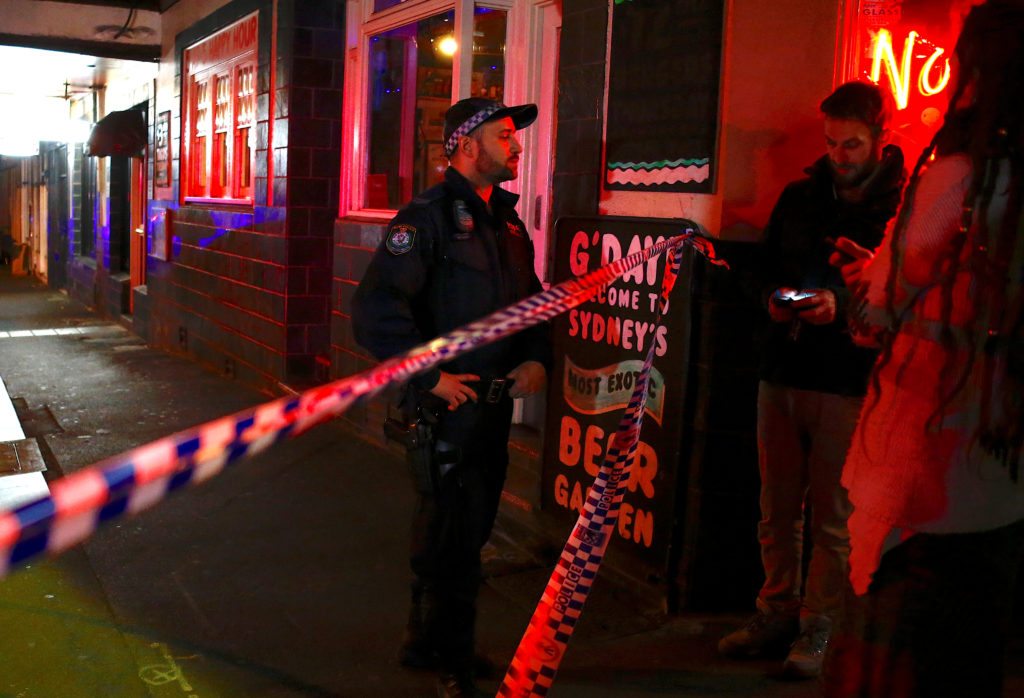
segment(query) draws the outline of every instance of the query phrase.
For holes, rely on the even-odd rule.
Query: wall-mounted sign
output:
[[[157,117],[155,126],[154,149],[154,182],[156,187],[167,188],[171,186],[171,154],[170,121],[171,115],[170,111],[163,111]]]
[[[948,106],[951,73],[949,60],[964,17],[977,0],[861,0],[856,4],[857,14],[846,37],[846,79],[872,81],[891,93],[896,109],[892,125],[895,144],[902,148],[907,162],[914,163],[941,125]]]
[[[190,47],[185,52],[185,61],[189,74],[194,74],[225,62],[245,53],[256,50],[258,39],[258,13],[254,13]]]
[[[701,2],[680,2],[668,0],[615,0],[612,13],[606,129],[605,189],[651,191],[708,193],[713,191],[718,125],[718,113],[724,1],[720,0]]]
[[[926,97],[936,95],[945,89],[949,82],[951,70],[948,58],[943,58],[945,50],[924,39],[915,31],[910,31],[905,38],[901,55],[898,63],[894,51],[892,34],[886,29],[881,29],[874,36],[872,42],[872,59],[870,77],[873,82],[880,85],[883,75],[883,68],[898,109],[902,110],[907,108],[910,94],[911,84],[916,82],[916,87],[920,94]],[[913,80],[916,72],[917,80]]]
[[[148,213],[148,232],[147,239],[150,246],[146,254],[165,261],[170,260],[170,250],[173,233],[173,210],[162,205],[157,205],[151,202]]]

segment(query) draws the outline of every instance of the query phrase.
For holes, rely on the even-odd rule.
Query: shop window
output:
[[[388,0],[367,0],[369,12],[357,37],[349,37],[361,50],[347,68],[346,85],[362,85],[346,93],[345,133],[366,135],[345,141],[345,155],[349,176],[343,190],[343,213],[360,212],[389,216],[416,193],[440,181],[448,164],[443,145],[444,113],[453,102],[468,96],[485,96],[503,102],[506,90],[506,67],[505,54],[508,8],[474,6],[472,18],[460,17],[462,4],[423,2],[410,7]],[[468,70],[463,70],[462,46],[471,46]]]
[[[860,0],[850,4],[857,16],[848,19],[849,30],[846,39],[846,78],[872,81],[886,89],[893,98],[895,109],[893,123],[894,141],[903,148],[909,166],[915,161],[940,127],[948,105],[951,83],[950,58],[963,21],[975,0]]]
[[[186,49],[184,61],[185,70],[184,121],[182,167],[182,194],[185,201],[209,201],[250,204],[253,200],[253,179],[256,55],[257,41],[257,15],[253,14]]]

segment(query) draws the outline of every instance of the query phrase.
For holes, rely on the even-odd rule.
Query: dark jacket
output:
[[[825,238],[846,237],[873,251],[882,240],[887,225],[899,207],[905,175],[902,153],[898,147],[889,145],[883,151],[883,160],[874,174],[865,184],[862,201],[855,203],[844,201],[836,195],[828,159],[825,155],[805,171],[809,177],[788,184],[773,210],[765,233],[758,273],[760,301],[766,311],[762,337],[761,379],[776,384],[802,389],[849,396],[864,396],[869,375],[877,353],[853,344],[847,327],[847,310],[851,297],[838,270],[827,263],[832,250]],[[836,320],[826,326],[801,323],[797,329],[787,323],[771,322],[767,315],[767,306],[774,291],[781,287],[829,289],[837,296]]]
[[[356,292],[353,303],[352,316],[356,341],[379,359],[390,358],[542,290],[534,269],[534,250],[526,228],[514,209],[519,197],[496,186],[491,191],[490,212],[467,180],[453,168],[447,169],[444,182],[420,194],[394,217]],[[484,378],[502,377],[525,360],[538,360],[550,369],[551,353],[548,324],[544,323],[457,358],[441,366],[448,373],[474,373]],[[439,380],[439,368],[417,377],[416,385],[430,390]]]

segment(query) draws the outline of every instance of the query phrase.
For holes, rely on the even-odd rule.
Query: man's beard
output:
[[[841,169],[836,165],[830,161],[830,166],[834,183],[841,188],[852,188],[860,186],[863,183],[871,176],[877,167],[878,163],[872,165],[867,163],[847,169]]]
[[[505,164],[501,164],[493,158],[485,151],[481,150],[480,156],[477,161],[477,168],[480,173],[484,175],[493,183],[497,183],[514,180],[517,174]]]

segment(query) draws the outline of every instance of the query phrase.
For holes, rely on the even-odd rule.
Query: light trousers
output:
[[[758,533],[766,579],[757,599],[758,608],[765,612],[799,614],[802,620],[833,617],[839,610],[848,573],[849,537],[846,522],[852,508],[840,480],[843,465],[860,412],[863,399],[786,387],[762,381],[759,386],[757,427],[761,484],[760,502],[762,515]],[[812,546],[806,581],[802,577],[806,504],[811,506],[810,530]]]

